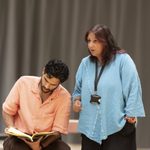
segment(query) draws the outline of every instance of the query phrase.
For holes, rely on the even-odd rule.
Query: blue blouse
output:
[[[95,67],[95,63],[90,61],[90,56],[83,58],[76,74],[76,82],[73,94],[73,101],[77,97],[81,97],[82,106],[82,110],[80,112],[79,117],[78,132],[85,134],[89,138],[99,143],[104,139],[105,139],[111,134],[117,132],[122,129],[126,122],[124,118],[125,115],[132,117],[144,117],[145,115],[144,109],[142,101],[142,94],[140,80],[134,63],[130,56],[126,53],[121,54],[116,54],[115,58],[107,65],[105,67],[98,83],[97,90],[97,94],[101,96],[100,104],[96,104],[90,103],[90,98],[94,91]],[[99,71],[101,68],[101,64],[99,64]]]

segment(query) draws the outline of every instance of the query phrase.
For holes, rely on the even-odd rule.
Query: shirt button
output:
[[[105,139],[106,139],[106,136],[102,137]]]

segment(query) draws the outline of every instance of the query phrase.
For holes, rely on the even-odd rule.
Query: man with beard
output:
[[[49,137],[42,141],[41,139],[35,142],[30,142],[22,138],[19,138],[15,136],[10,136],[6,138],[3,144],[4,150],[49,150],[47,149],[56,150],[70,150],[70,147],[66,143],[61,140],[61,134],[67,134],[68,125],[70,113],[71,98],[69,92],[60,84],[68,79],[69,74],[69,70],[67,65],[60,60],[50,60],[45,66],[42,73],[42,77],[32,76],[23,76],[18,79],[14,85],[2,106],[3,108],[3,117],[7,128],[12,127],[17,129],[23,132],[31,135],[35,133],[47,131],[54,131],[55,133],[54,135]]]

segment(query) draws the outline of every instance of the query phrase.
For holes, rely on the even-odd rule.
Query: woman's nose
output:
[[[93,48],[93,43],[91,41],[88,45],[89,48]]]

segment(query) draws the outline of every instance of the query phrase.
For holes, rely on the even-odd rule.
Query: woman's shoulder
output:
[[[90,59],[90,55],[87,56],[83,58],[82,57],[82,61],[89,61]]]
[[[82,57],[81,63],[86,64],[91,62],[90,59],[90,55],[87,56],[83,58]]]
[[[130,55],[126,52],[122,50],[116,53],[116,59],[119,61],[123,62],[126,61],[124,62],[128,61],[132,61],[132,59]]]
[[[120,64],[124,66],[124,65],[127,66],[134,66],[135,64],[133,60],[129,54],[125,52],[126,53],[117,53],[116,56],[115,61]]]

